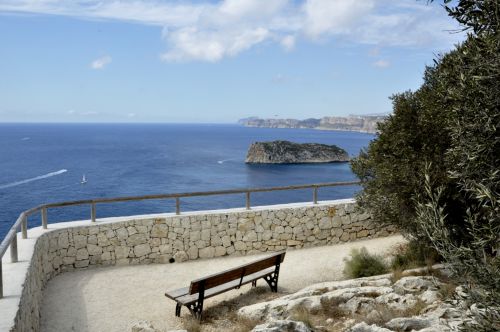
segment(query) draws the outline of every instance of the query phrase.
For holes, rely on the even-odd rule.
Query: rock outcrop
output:
[[[463,322],[467,315],[467,308],[464,304],[457,301],[443,301],[440,289],[445,285],[438,279],[431,276],[406,276],[395,282],[391,281],[391,274],[372,277],[321,283],[307,287],[295,293],[276,299],[243,307],[238,310],[238,315],[244,318],[266,322],[254,328],[253,332],[272,332],[277,325],[285,325],[291,327],[286,331],[303,331],[301,324],[293,324],[292,321],[301,321],[293,314],[300,310],[308,312],[311,316],[326,318],[321,323],[321,327],[307,326],[313,331],[333,330],[355,332],[432,331],[451,331]]]
[[[324,117],[320,119],[311,118],[303,120],[291,119],[263,119],[256,117],[251,117],[238,120],[238,123],[247,127],[280,128],[297,128],[314,129],[327,130],[350,131],[372,133],[376,133],[377,123],[382,121],[387,117],[383,116],[370,116],[366,115],[362,116],[351,115],[346,117]]]
[[[346,151],[334,145],[330,145],[311,143],[300,144],[287,141],[272,141],[270,142],[256,142],[251,145],[248,151],[246,159],[246,163],[288,164],[299,163],[320,163],[343,162],[350,161]]]

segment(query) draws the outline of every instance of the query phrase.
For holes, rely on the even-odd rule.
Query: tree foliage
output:
[[[468,32],[466,41],[447,54],[436,59],[434,65],[426,69],[423,84],[417,91],[397,94],[392,97],[394,112],[379,128],[379,136],[352,163],[352,168],[362,181],[364,189],[359,198],[360,203],[371,209],[378,221],[396,224],[408,237],[429,243],[445,258],[458,281],[465,284],[470,301],[477,303],[479,308],[470,322],[463,327],[473,332],[499,329],[500,291],[500,154],[500,59],[499,0],[459,0],[454,2],[445,1],[445,8]]]

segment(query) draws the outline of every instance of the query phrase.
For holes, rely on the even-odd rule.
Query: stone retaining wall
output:
[[[201,258],[209,258],[228,255],[245,255],[285,249],[318,246],[389,235],[395,231],[389,227],[382,227],[373,223],[369,214],[358,212],[353,202],[339,201],[313,205],[308,204],[291,206],[263,208],[247,211],[217,211],[205,214],[195,213],[178,216],[170,215],[138,218],[133,216],[121,221],[59,229],[46,232],[38,238],[23,288],[22,296],[13,331],[38,331],[42,291],[46,283],[58,273],[100,265],[119,265],[179,262]]]

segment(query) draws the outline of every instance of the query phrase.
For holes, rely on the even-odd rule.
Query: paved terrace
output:
[[[60,274],[50,280],[42,292],[29,292],[25,294],[35,306],[30,319],[38,319],[38,305],[41,314],[40,331],[125,331],[137,320],[149,320],[159,329],[172,329],[180,327],[181,321],[174,316],[174,303],[163,296],[164,292],[169,289],[188,286],[190,280],[227,269],[257,259],[260,255],[226,256],[214,259],[200,259],[183,263],[98,267],[94,266]],[[352,235],[361,234],[365,237],[369,231],[354,225],[365,225],[366,221],[351,223],[358,219],[351,219],[346,227],[350,228],[351,242],[346,243],[305,249],[297,249],[289,248],[280,275],[280,293],[290,293],[316,282],[342,279],[343,261],[352,248],[365,247],[372,252],[384,253],[404,240],[399,236],[393,236],[353,241]],[[115,225],[131,219],[138,220],[142,218],[170,218],[176,214],[163,214],[159,215],[133,216],[100,219],[94,224],[88,220],[63,223],[49,224],[47,230],[37,227],[29,230],[27,239],[21,239],[21,233],[17,233],[19,262],[11,264],[9,249],[2,258],[4,297],[0,301],[0,331],[10,330],[19,305],[23,291],[23,282],[29,278],[35,245],[41,236],[48,233],[57,235],[63,230],[85,227],[93,225],[106,228],[106,225]],[[310,208],[323,215],[332,205],[342,209],[347,208],[353,201],[349,199],[314,203],[298,203],[270,206],[253,207],[251,214],[259,214],[271,210],[296,211],[309,212]],[[249,212],[245,208],[210,211],[200,211],[187,213],[182,215],[197,220],[212,214],[223,213],[229,215]],[[205,308],[210,309],[225,300],[235,298],[242,293],[247,293],[250,286],[220,295],[206,301]],[[32,277],[28,286],[36,287],[32,282],[37,279]],[[183,315],[187,315],[187,309],[183,308]],[[262,280],[259,284],[267,287]],[[333,227],[334,223],[326,223]]]
[[[99,268],[61,274],[50,281],[44,292],[41,331],[47,332],[60,331],[129,331],[134,322],[141,320],[151,321],[156,328],[167,330],[182,327],[181,320],[174,316],[175,303],[163,295],[165,290],[187,286],[190,280],[227,269],[256,259],[263,255],[253,255],[240,257],[225,257],[171,264],[161,264]],[[383,254],[404,240],[399,235],[382,238],[357,241],[350,243],[288,251],[280,272],[279,293],[294,292],[310,284],[341,279],[344,261],[351,249],[365,246],[370,252]],[[250,289],[250,284],[240,288],[209,299],[205,303],[205,308],[209,309],[225,300],[236,298]],[[188,309],[182,308],[183,316],[189,315]],[[264,281],[259,281],[258,285],[268,288]]]

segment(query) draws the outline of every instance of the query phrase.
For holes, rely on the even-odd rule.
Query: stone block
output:
[[[146,244],[141,244],[137,245],[134,247],[134,251],[135,257],[141,257],[151,253],[151,248],[149,244],[145,243]]]
[[[129,235],[127,229],[123,228],[120,228],[116,230],[116,234],[118,239],[123,240],[127,239]]]
[[[79,260],[75,261],[74,266],[77,268],[81,268],[88,267],[89,265],[89,260],[87,259],[85,260]]]
[[[63,257],[62,261],[64,265],[70,265],[74,264],[76,260],[75,257]]]
[[[162,238],[167,237],[168,233],[168,226],[165,224],[154,224],[151,231],[151,237],[156,238]]]
[[[200,249],[199,252],[199,257],[202,258],[213,258],[215,254],[215,248],[213,247],[205,247],[207,248]]]
[[[244,235],[242,240],[245,242],[250,242],[257,241],[257,234],[254,230],[248,232]]]
[[[93,234],[95,235],[89,235],[87,239],[87,243],[90,244],[92,244],[97,245],[98,241],[97,239],[97,235]]]
[[[67,232],[63,232],[59,234],[57,242],[58,248],[68,248],[69,246],[69,241],[68,234]]]
[[[201,232],[201,240],[206,241],[210,241],[211,234],[211,230],[209,229],[203,229]]]
[[[363,230],[357,233],[357,238],[361,238],[366,237],[369,235],[369,231],[367,230]]]
[[[227,251],[225,247],[223,246],[217,246],[216,248],[215,246],[215,251],[214,256],[216,257],[223,256],[225,255]]]
[[[110,244],[109,240],[105,234],[104,233],[100,233],[98,234],[97,235],[98,245],[102,247],[108,246]]]
[[[92,244],[88,244],[87,246],[87,250],[89,255],[101,255],[102,253],[102,248],[96,245]]]
[[[76,260],[79,261],[88,259],[89,255],[87,249],[85,248],[80,248],[82,249],[78,249],[76,255]]]
[[[242,250],[246,250],[246,245],[245,243],[241,241],[238,241],[234,243],[234,246],[235,250],[241,251]]]
[[[183,262],[188,260],[189,258],[189,257],[186,252],[182,251],[179,251],[175,253],[173,257],[176,263],[177,262]]]
[[[321,218],[318,224],[318,227],[323,230],[326,229],[330,229],[332,227],[332,223],[331,218],[327,217],[322,217],[324,218]]]
[[[87,236],[81,235],[74,235],[73,238],[75,248],[78,249],[86,247],[87,243]]]
[[[128,246],[135,246],[141,244],[148,243],[146,235],[142,233],[134,233],[128,237],[126,241]]]
[[[115,247],[115,256],[117,260],[119,259],[123,259],[128,257],[129,253],[129,247],[123,246],[117,246],[119,247]]]
[[[199,249],[195,246],[191,246],[188,250],[187,253],[189,257],[190,260],[193,260],[198,258]]]

